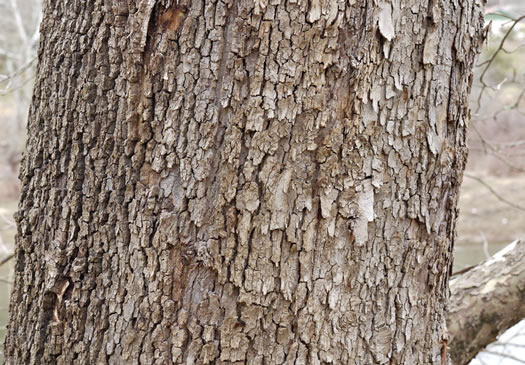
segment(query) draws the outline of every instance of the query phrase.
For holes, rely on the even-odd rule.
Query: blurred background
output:
[[[471,100],[472,119],[469,125],[469,161],[463,182],[459,205],[460,213],[454,263],[455,271],[477,264],[518,238],[525,237],[525,11],[525,0],[489,0],[486,10],[487,23],[490,23],[489,39],[478,62]],[[16,210],[19,191],[18,168],[25,141],[25,129],[33,82],[36,70],[36,54],[39,37],[38,29],[41,18],[41,0],[0,0],[0,342],[4,339],[13,266],[12,256],[16,229],[13,214]],[[470,365],[498,364],[503,365],[525,364],[525,320],[508,331],[476,358]],[[0,351],[0,362],[4,361]]]

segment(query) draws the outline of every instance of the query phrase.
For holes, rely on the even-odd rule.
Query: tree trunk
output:
[[[291,1],[127,1],[47,1],[45,2],[39,66],[29,124],[29,138],[21,175],[23,184],[18,223],[16,277],[5,349],[7,364],[232,364],[443,364],[448,361],[442,341],[456,217],[456,200],[466,156],[465,133],[472,66],[481,43],[482,7],[478,0],[402,1]]]
[[[514,242],[480,265],[453,279],[451,283],[452,298],[450,303],[447,321],[451,334],[450,338],[451,356],[454,365],[466,365],[482,350],[506,330],[525,318],[525,240]]]

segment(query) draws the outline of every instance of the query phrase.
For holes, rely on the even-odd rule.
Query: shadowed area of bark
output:
[[[449,345],[453,365],[466,365],[486,346],[495,341],[498,336],[525,317],[525,240],[521,239],[512,243],[483,263],[452,279],[451,284],[451,297],[447,322],[450,333]]]

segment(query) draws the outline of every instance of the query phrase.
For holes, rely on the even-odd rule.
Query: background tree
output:
[[[20,157],[25,141],[25,132],[28,108],[30,100],[32,83],[34,76],[34,66],[36,62],[36,49],[39,38],[39,27],[41,15],[41,0],[0,0],[0,23],[2,27],[0,34],[0,116],[1,120],[0,143],[0,201],[18,192],[16,181]]]
[[[426,5],[414,0],[402,3],[350,1],[169,2],[165,1],[120,2],[109,1],[45,3],[38,73],[30,116],[28,146],[22,168],[23,191],[19,210],[15,281],[6,349],[7,363],[234,363],[404,363],[446,363],[445,308],[455,228],[457,193],[466,159],[465,133],[472,65],[481,43],[482,9],[478,1],[436,1]]]

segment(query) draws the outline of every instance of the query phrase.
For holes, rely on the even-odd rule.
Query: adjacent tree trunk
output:
[[[7,364],[232,364],[444,364],[448,359],[442,342],[456,217],[456,200],[466,156],[465,133],[472,65],[481,42],[482,6],[478,0],[390,1],[341,0],[171,1],[63,1],[45,2],[39,68],[29,123],[29,138],[21,175],[24,186],[18,215],[17,264],[5,350]]]

